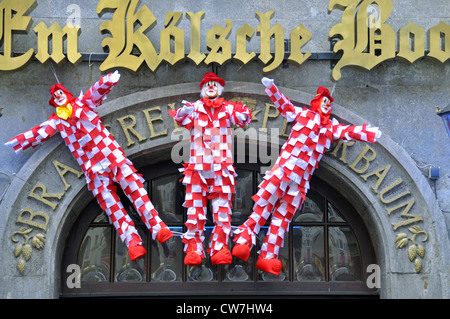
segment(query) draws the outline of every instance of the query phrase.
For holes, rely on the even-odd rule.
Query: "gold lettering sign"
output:
[[[134,144],[135,143],[132,139],[130,133],[137,137],[140,143],[141,142],[147,139],[146,138],[141,136],[135,129],[136,123],[136,117],[132,115],[128,115],[121,118],[116,119],[120,124],[125,135],[127,139],[127,147]],[[131,124],[126,124],[125,121],[127,120],[131,120]]]
[[[187,16],[191,23],[191,39],[190,52],[187,56],[187,58],[193,61],[198,66],[206,57],[206,55],[200,52],[201,46],[200,35],[201,25],[201,21],[205,15],[205,11],[201,11],[194,14],[193,12],[187,12]]]
[[[23,15],[25,15],[35,2],[34,0],[26,0],[22,1],[12,0],[3,0],[0,4],[0,40],[2,40],[4,48],[3,49],[4,54],[0,56],[0,70],[6,70],[4,71],[14,70],[19,68],[29,61],[33,54],[34,49],[29,49],[26,53],[18,57],[12,57],[12,43],[13,31],[26,31],[31,22],[31,18]]]
[[[424,28],[417,25],[412,22],[411,21],[408,25],[400,29],[398,33],[399,35],[399,49],[398,56],[406,60],[411,63],[415,61],[419,58],[423,56],[424,52],[424,46],[425,32]]]
[[[338,62],[332,72],[332,78],[337,82],[341,77],[341,68],[348,65],[358,66],[369,70],[381,62],[395,57],[395,34],[393,28],[384,23],[389,16],[393,6],[392,0],[358,0],[354,1],[344,0],[331,0],[329,4],[329,11],[332,11],[334,7],[344,8],[344,12],[342,18],[342,22],[334,26],[330,31],[329,36],[334,37],[339,36],[343,38],[335,44],[334,49],[335,53],[343,51],[342,57]]]
[[[28,196],[34,198],[39,201],[51,207],[55,210],[57,205],[57,203],[51,201],[47,198],[56,198],[59,200],[65,194],[63,193],[47,193],[47,189],[45,185],[41,184],[36,184],[31,191]],[[36,190],[40,189],[41,194],[39,195]]]
[[[187,12],[184,17],[190,21],[190,45],[185,43],[185,33],[189,31],[178,27],[183,18],[183,12],[166,12],[163,27],[159,34],[159,54],[147,34],[157,23],[157,19],[147,5],[140,5],[140,0],[99,0],[95,11],[100,16],[105,12],[113,12],[112,19],[101,22],[100,31],[111,34],[103,39],[102,46],[109,53],[99,67],[101,72],[122,67],[136,72],[144,63],[153,72],[164,62],[174,66],[180,61],[189,60],[199,66],[201,63],[223,65],[232,59],[245,65],[256,58],[264,64],[263,73],[272,72],[286,61],[300,66],[312,56],[311,52],[301,52],[302,47],[313,37],[302,23],[290,31],[289,37],[285,37],[286,32],[280,23],[273,23],[276,11],[256,12],[255,17],[260,23],[255,27],[247,23],[237,29],[235,39],[230,39],[233,29],[233,21],[228,19],[215,25],[206,32],[206,54],[202,52],[201,29],[202,20],[205,16],[205,11]],[[355,66],[370,70],[380,63],[396,57],[396,36],[392,28],[386,22],[393,8],[393,0],[330,0],[328,10],[341,9],[343,13],[341,22],[333,26],[329,33],[330,38],[339,38],[333,49],[335,53],[342,52],[342,56],[336,64],[332,72],[332,79],[337,82],[341,77],[341,68],[348,66]],[[32,18],[26,16],[36,2],[35,0],[2,0],[0,4],[0,39],[3,44],[3,55],[0,53],[0,71],[17,70],[29,61],[35,52],[32,48],[20,56],[12,48],[14,33],[27,33]],[[82,56],[78,51],[78,38],[82,32],[80,26],[74,27],[69,23],[63,28],[56,22],[48,26],[40,21],[34,29],[37,35],[37,48],[36,59],[42,63],[46,63],[50,59],[58,64],[66,60],[75,65],[81,60]],[[398,30],[398,56],[412,63],[425,55],[425,29],[411,22]],[[450,58],[450,26],[442,21],[429,30],[429,57],[444,63]],[[259,41],[260,53],[248,52],[247,47],[250,41]],[[62,47],[66,37],[66,54]],[[233,56],[233,44],[236,50]],[[52,47],[51,54],[48,47]],[[254,35],[260,38],[255,40]]]
[[[439,24],[431,28],[430,29],[430,51],[428,56],[432,57],[443,63],[450,58],[450,26],[441,21]]]
[[[295,63],[299,65],[306,61],[311,55],[311,52],[301,53],[300,49],[312,38],[312,35],[306,28],[303,24],[301,24],[291,31],[290,37],[291,41],[291,53],[289,57],[288,56],[288,61]]]
[[[247,39],[251,39],[255,33],[255,29],[250,26],[251,25],[246,24],[245,25],[237,30],[236,45],[236,53],[234,57],[237,60],[244,64],[244,65],[248,63],[256,57],[256,55],[254,52],[250,53],[247,53],[246,44],[247,46]]]
[[[256,15],[260,22],[260,25],[258,25],[257,30],[260,35],[261,41],[261,47],[260,45],[261,52],[259,58],[265,65],[273,59],[273,62],[268,66],[263,69],[264,72],[269,72],[273,70],[279,66],[282,62],[284,58],[284,31],[281,25],[278,23],[271,28],[270,25],[270,20],[274,15],[275,11],[270,11],[264,14],[257,11]],[[275,53],[272,57],[270,44],[272,36],[275,40],[274,49]]]
[[[38,38],[38,50],[35,56],[41,63],[45,63],[50,57],[56,64],[60,64],[66,57],[63,52],[63,37],[67,35],[67,59],[73,64],[75,64],[81,60],[82,56],[81,54],[77,52],[78,35],[81,27],[75,27],[70,23],[62,29],[57,23],[52,24],[48,29],[44,22],[40,22],[34,29]],[[48,51],[48,42],[51,35],[52,41],[52,46],[53,48],[51,56]]]
[[[136,8],[140,0],[113,1],[109,0],[100,0],[97,7],[97,14],[101,14],[104,10],[113,9],[114,13],[112,20],[103,22],[100,27],[100,31],[108,31],[113,37],[105,38],[102,42],[102,46],[109,48],[109,54],[107,58],[100,67],[102,71],[113,68],[122,67],[136,71],[145,61],[150,70],[154,71],[160,63],[160,59],[150,40],[143,34],[157,21],[153,14],[146,5],[142,6],[136,13]],[[140,51],[140,55],[132,54],[135,47]],[[141,25],[136,31],[135,24]]]
[[[206,64],[209,64],[213,62],[218,63],[220,66],[231,59],[231,42],[227,39],[231,31],[232,27],[232,20],[226,20],[226,27],[222,27],[218,25],[216,25],[207,32],[207,47],[211,50],[205,61]]]
[[[153,122],[160,121],[158,122],[163,122],[163,119],[161,114],[162,112],[161,108],[159,106],[151,108],[144,110],[143,110],[150,132],[150,137],[151,139],[159,136],[167,135],[168,134],[168,130],[167,129],[161,132],[155,132],[155,128],[154,127]],[[151,117],[149,113],[153,111],[159,111],[159,116],[157,117]]]
[[[184,59],[185,53],[184,31],[176,26],[180,21],[182,14],[181,12],[168,12],[166,16],[165,25],[165,29],[161,31],[161,51],[160,55],[163,56],[166,61],[172,65],[174,65],[181,60]],[[174,52],[170,51],[171,46],[172,38],[174,43]]]

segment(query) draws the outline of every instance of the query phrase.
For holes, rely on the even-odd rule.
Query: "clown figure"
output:
[[[127,246],[131,260],[135,260],[147,253],[142,244],[142,240],[138,233],[132,220],[124,208],[117,194],[115,183],[118,183],[132,203],[145,224],[152,231],[152,237],[162,243],[171,238],[173,234],[160,218],[149,198],[143,184],[144,180],[136,171],[132,163],[126,156],[122,149],[102,123],[94,109],[101,105],[106,96],[119,81],[120,75],[117,71],[103,77],[85,93],[76,98],[62,85],[58,83],[51,87],[50,92],[52,96],[49,104],[57,109],[45,122],[9,140],[5,145],[13,147],[16,153],[31,147],[35,147],[59,132],[64,141],[84,173],[88,187],[114,226],[121,239]]]
[[[210,240],[210,246],[208,250],[212,264],[229,264],[233,261],[228,246],[228,241],[231,231],[231,217],[232,201],[236,183],[234,179],[237,175],[233,166],[232,155],[232,134],[231,125],[238,125],[243,127],[251,122],[251,112],[244,104],[227,101],[220,97],[226,82],[214,73],[210,72],[205,74],[200,84],[201,94],[201,99],[194,102],[183,101],[184,106],[176,110],[169,111],[179,125],[184,127],[190,131],[190,158],[181,170],[184,175],[182,182],[186,187],[186,192],[184,205],[187,209],[186,231],[183,236],[185,256],[184,263],[191,266],[200,265],[205,255],[203,245],[208,199],[211,203],[214,226]]]
[[[248,260],[251,249],[256,243],[256,236],[271,216],[270,225],[266,236],[262,244],[256,266],[259,269],[276,275],[280,274],[282,265],[278,257],[291,221],[295,214],[300,208],[305,199],[309,186],[309,182],[319,162],[332,143],[339,140],[374,142],[382,135],[377,127],[370,127],[365,124],[358,126],[341,124],[335,119],[330,120],[331,104],[334,100],[327,89],[323,87],[319,87],[309,109],[295,106],[278,90],[272,79],[263,78],[262,82],[266,88],[265,91],[278,109],[280,114],[289,122],[293,122],[289,137],[282,147],[279,157],[271,170],[266,173],[262,182],[258,187],[258,192],[252,198],[255,202],[251,215],[235,232],[235,244],[232,254],[240,259]]]

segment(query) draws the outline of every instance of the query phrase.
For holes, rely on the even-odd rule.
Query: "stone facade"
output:
[[[213,68],[227,81],[226,98],[246,97],[256,99],[256,121],[252,124],[259,136],[259,128],[283,128],[282,119],[269,116],[273,114],[260,82],[262,75],[274,78],[276,83],[294,103],[308,105],[318,86],[334,87],[334,115],[343,121],[357,124],[366,122],[381,128],[383,136],[377,145],[355,144],[333,149],[326,156],[316,174],[340,186],[358,211],[366,211],[363,219],[370,231],[382,272],[381,298],[449,298],[450,252],[449,246],[450,214],[450,142],[441,119],[437,116],[435,106],[445,107],[448,103],[450,64],[425,56],[412,63],[398,57],[381,62],[369,71],[350,66],[342,68],[342,76],[336,83],[331,80],[332,68],[338,59],[331,56],[329,36],[330,30],[342,20],[343,10],[326,11],[333,0],[289,1],[238,1],[230,1],[220,5],[206,1],[142,1],[137,8],[147,7],[158,21],[146,34],[158,53],[166,12],[182,12],[178,28],[185,30],[185,49],[188,54],[191,41],[191,24],[186,12],[206,11],[200,25],[200,51],[207,54],[207,32],[217,25],[225,27],[227,18],[232,21],[232,27],[228,38],[235,53],[237,31],[247,23],[257,32],[260,21],[255,14],[275,10],[270,26],[278,23],[284,29],[284,39],[289,39],[289,32],[301,24],[313,35],[301,49],[302,53],[311,52],[312,56],[301,64],[283,63],[266,75],[262,69],[268,65],[257,58],[245,64],[232,60]],[[80,212],[92,200],[79,169],[58,135],[35,149],[16,154],[5,146],[0,152],[0,244],[2,258],[0,265],[0,297],[5,298],[55,298],[59,296],[61,255],[70,229]],[[122,67],[120,83],[109,95],[99,113],[137,167],[171,158],[168,150],[178,141],[173,120],[168,115],[169,107],[180,107],[182,99],[197,98],[198,84],[204,73],[211,71],[212,66],[184,59],[175,65],[163,61],[153,72],[144,63],[136,72]],[[32,48],[37,52],[37,37],[33,29],[42,21],[48,26],[56,22],[62,27],[71,22],[79,24],[78,51],[83,57],[76,66],[67,61],[54,67],[58,80],[76,95],[80,89],[86,90],[103,74],[100,70],[107,55],[102,49],[102,41],[112,35],[100,33],[100,26],[114,17],[112,13],[97,14],[97,5],[105,1],[76,1],[37,1],[28,13],[32,20],[28,34],[14,34],[13,43],[14,52],[25,52]],[[0,141],[4,143],[16,135],[46,120],[53,110],[47,103],[49,96],[48,90],[55,81],[55,76],[50,66],[35,59],[15,71],[0,71]],[[450,24],[446,3],[436,0],[428,1],[425,10],[423,0],[393,1],[392,11],[385,22],[395,31],[398,49],[399,30],[411,21],[427,32],[441,22]],[[260,39],[256,32],[247,45],[247,52],[260,53]],[[428,179],[429,167],[440,167],[440,178]],[[136,121],[134,128],[143,139],[127,129],[134,117]],[[450,36],[448,31],[441,39],[448,51]],[[425,36],[425,51],[430,49],[429,37]],[[412,245],[417,252],[407,257]],[[46,202],[41,199],[45,191],[49,195]],[[374,1],[382,6],[391,1]],[[32,253],[22,248],[29,244]]]

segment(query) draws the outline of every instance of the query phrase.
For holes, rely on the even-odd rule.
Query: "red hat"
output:
[[[68,102],[70,103],[73,99],[73,96],[62,84],[58,83],[56,84],[55,84],[50,88],[50,92],[52,97],[50,98],[49,103],[50,105],[56,108],[58,106],[54,101],[53,95],[55,91],[60,90],[61,90],[66,94]]]
[[[204,75],[203,79],[200,84],[200,90],[206,82],[211,81],[215,81],[219,83],[224,87],[225,85],[225,81],[221,78],[219,78],[216,74],[212,72],[209,72]]]
[[[330,100],[330,102],[333,102],[335,100],[331,96],[328,89],[324,87],[320,86],[317,90],[317,94],[316,95],[311,102],[312,103],[317,100],[321,99],[324,96],[328,97]]]

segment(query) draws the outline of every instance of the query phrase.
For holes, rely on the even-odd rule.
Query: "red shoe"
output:
[[[133,261],[142,256],[148,253],[142,245],[136,245],[129,248],[129,252],[130,260]]]
[[[202,262],[202,256],[195,252],[195,251],[191,251],[187,253],[184,260],[184,264],[186,265],[193,266],[197,266],[201,264]]]
[[[232,256],[228,248],[224,248],[212,255],[211,258],[211,263],[214,265],[231,264],[232,262]]]
[[[158,241],[158,242],[162,244],[163,243],[169,239],[173,237],[173,234],[169,228],[165,227],[165,228],[160,229],[157,234],[156,238]]]
[[[251,248],[249,247],[248,243],[246,244],[236,244],[233,249],[232,251],[232,255],[236,257],[245,261],[247,261],[250,255]]]
[[[270,259],[266,259],[261,256],[259,256],[256,264],[256,268],[266,272],[271,273],[278,276],[279,275],[281,271],[282,265],[281,261],[275,258]]]

